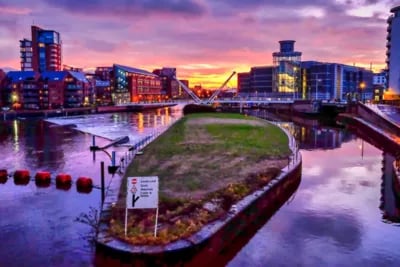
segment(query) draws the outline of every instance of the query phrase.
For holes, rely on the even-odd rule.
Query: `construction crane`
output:
[[[232,73],[226,81],[210,96],[210,98],[204,101],[202,100],[191,90],[183,83],[178,79],[175,77],[173,77],[178,83],[192,98],[195,102],[197,104],[210,104],[218,95],[223,89],[230,80],[236,73],[234,70]]]

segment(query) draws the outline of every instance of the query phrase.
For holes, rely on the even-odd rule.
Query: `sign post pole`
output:
[[[127,226],[128,214],[128,210],[126,205],[125,212],[125,227],[124,231],[125,233],[125,238],[127,235]]]
[[[156,209],[155,225],[154,233],[154,237],[157,237],[157,233],[158,219],[158,206]]]

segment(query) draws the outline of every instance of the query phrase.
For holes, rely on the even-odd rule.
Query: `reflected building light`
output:
[[[165,116],[161,116],[161,125],[164,126],[165,126]]]
[[[143,113],[138,113],[138,124],[137,122],[138,128],[138,132],[143,132],[144,128],[144,120]]]
[[[153,127],[156,128],[157,126],[157,115],[154,115],[153,118]]]
[[[151,114],[146,114],[145,121],[144,120],[145,125],[150,125],[151,119]]]
[[[19,121],[15,120],[13,122],[13,131],[14,147],[16,152],[20,151],[19,150],[19,133],[18,122]]]

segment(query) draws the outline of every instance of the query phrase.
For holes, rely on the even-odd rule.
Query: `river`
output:
[[[391,185],[390,165],[393,160],[392,156],[378,149],[344,129],[322,125],[314,120],[297,119],[293,122],[284,123],[299,142],[303,160],[303,167],[301,183],[288,202],[279,209],[266,224],[261,227],[246,245],[228,260],[227,266],[400,266],[399,218],[399,201],[394,196]],[[11,178],[4,184],[0,184],[0,238],[2,242],[0,249],[0,266],[91,266],[94,252],[91,243],[93,237],[91,225],[78,222],[82,214],[93,215],[100,206],[100,189],[95,189],[89,194],[78,193],[73,184],[70,190],[57,189],[53,182],[49,187],[36,187],[34,180],[25,186],[15,185]],[[80,176],[92,177],[96,186],[100,183],[100,161],[110,164],[109,154],[101,152],[91,153],[88,148],[92,145],[92,134],[96,135],[96,145],[104,145],[111,139],[125,135],[129,136],[132,143],[152,132],[154,127],[164,127],[174,118],[181,116],[180,109],[176,108],[133,113],[102,114],[56,119],[57,124],[76,124],[76,129],[70,126],[54,127],[53,123],[41,120],[19,120],[0,122],[0,148],[3,153],[0,169],[6,169],[11,172],[18,169],[29,169],[33,175],[40,170],[48,170],[54,175],[63,172],[71,174],[74,180]],[[122,146],[107,151],[115,150],[119,159],[128,149]],[[106,174],[106,182],[112,180],[112,175]]]

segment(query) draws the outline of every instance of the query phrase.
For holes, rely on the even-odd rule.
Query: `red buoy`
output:
[[[50,172],[42,171],[38,171],[40,172],[37,172],[35,176],[35,180],[39,182],[39,181],[43,182],[52,180],[51,179],[51,176]]]
[[[14,174],[14,179],[18,179],[29,178],[30,176],[30,174],[28,170],[16,170]]]
[[[81,193],[90,193],[92,191],[93,183],[91,178],[85,177],[79,177],[77,181],[76,182],[77,191]]]
[[[61,173],[56,176],[56,187],[57,189],[68,190],[71,188],[72,180],[71,176],[68,174]]]
[[[6,183],[6,182],[8,178],[8,174],[7,170],[3,169],[0,169],[0,184],[2,184]]]
[[[36,173],[35,178],[35,182],[37,186],[42,187],[48,187],[50,184],[51,180],[51,176],[50,172],[42,171],[40,171]]]
[[[14,174],[14,183],[17,185],[27,185],[29,182],[30,178],[30,174],[28,170],[16,170]]]
[[[56,184],[63,185],[70,184],[72,183],[72,179],[70,175],[68,174],[61,173],[56,176]]]
[[[18,170],[14,172],[14,184],[19,185],[25,185],[29,184],[30,175],[28,170]]]

